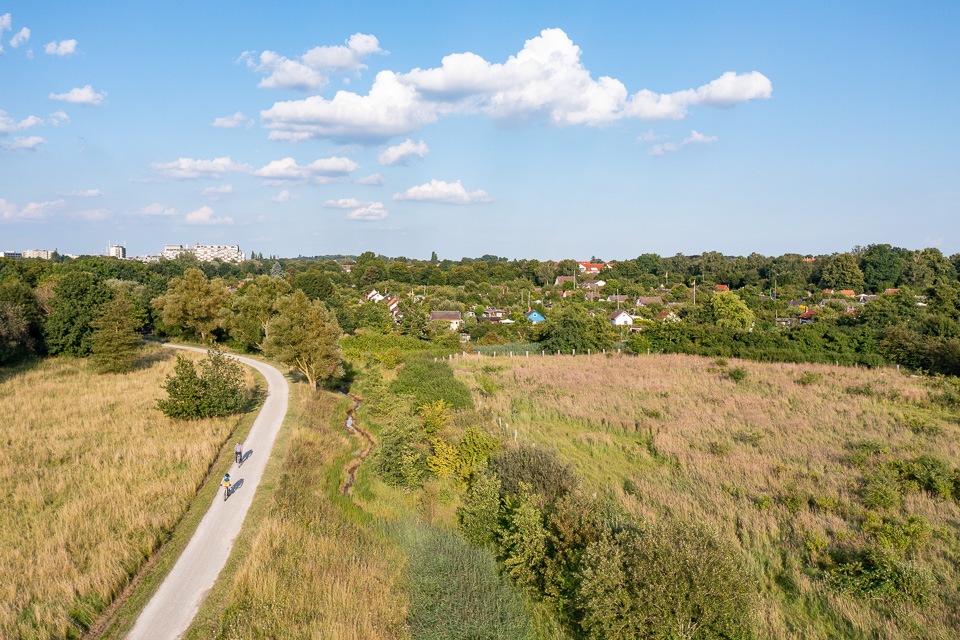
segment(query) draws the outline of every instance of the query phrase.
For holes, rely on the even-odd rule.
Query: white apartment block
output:
[[[174,259],[180,255],[187,253],[195,255],[198,260],[202,262],[217,260],[225,262],[230,262],[239,263],[245,261],[245,256],[238,245],[204,245],[196,244],[192,247],[181,245],[174,245],[166,244],[162,253],[162,257],[169,259]]]
[[[110,245],[107,249],[107,256],[114,257],[120,259],[126,259],[126,247],[119,245]]]
[[[11,258],[15,259],[22,258],[23,254],[21,252],[11,251],[0,251],[0,258]]]
[[[53,258],[54,254],[58,251],[55,249],[49,250],[33,249],[31,250],[25,250],[21,253],[23,258],[33,258],[49,260]]]

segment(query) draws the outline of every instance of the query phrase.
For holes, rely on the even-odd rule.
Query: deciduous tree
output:
[[[341,352],[339,342],[341,331],[335,316],[319,301],[310,301],[302,291],[298,291],[277,301],[277,314],[269,320],[264,346],[265,353],[294,368],[306,377],[311,389],[316,390],[319,383],[337,376],[342,370]]]
[[[136,362],[142,342],[141,337],[137,332],[139,325],[134,314],[134,308],[128,296],[123,291],[118,291],[110,302],[104,305],[103,313],[90,324],[93,328],[91,360],[95,369],[101,373],[121,373],[131,370]]]
[[[209,342],[212,338],[213,331],[223,326],[226,317],[224,312],[228,309],[230,296],[222,279],[218,278],[209,281],[205,274],[199,269],[192,268],[185,271],[183,277],[175,277],[169,283],[166,294],[154,300],[154,307],[161,311],[163,323],[171,327],[179,327],[195,334],[203,342]]]

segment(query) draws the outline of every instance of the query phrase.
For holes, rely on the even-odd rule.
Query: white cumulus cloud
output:
[[[358,71],[367,67],[361,61],[366,56],[381,52],[377,38],[371,35],[356,33],[348,39],[345,46],[319,46],[309,50],[297,59],[292,59],[273,51],[263,51],[257,56],[255,52],[244,52],[238,59],[251,69],[265,75],[257,85],[262,88],[288,89],[302,91],[318,90],[326,86],[331,74]]]
[[[254,171],[254,175],[274,181],[289,181],[293,180],[323,183],[328,182],[333,178],[345,176],[360,167],[356,162],[348,158],[335,156],[328,158],[318,159],[306,165],[300,165],[291,157],[275,160]]]
[[[15,132],[23,131],[45,123],[44,119],[31,115],[19,121],[10,118],[5,111],[0,110],[0,135]],[[52,120],[56,116],[56,113],[50,116]],[[51,120],[52,125],[57,123]]]
[[[20,207],[3,199],[0,199],[0,219],[7,220],[35,220],[49,217],[55,210],[62,207],[66,204],[66,200],[60,199],[53,201],[35,202],[31,202],[24,206]]]
[[[4,14],[0,15],[0,36],[1,38],[4,32],[12,29],[12,16],[9,12]],[[4,49],[0,41],[0,53],[4,53]]]
[[[381,165],[395,165],[404,163],[413,156],[417,156],[422,158],[428,153],[429,149],[427,145],[424,141],[414,142],[410,139],[408,139],[397,145],[389,147],[380,153],[378,159]]]
[[[74,88],[65,93],[58,94],[50,93],[49,98],[53,100],[62,101],[71,103],[92,105],[96,106],[102,104],[106,96],[106,92],[97,92],[88,84],[81,88]]]
[[[428,183],[411,187],[402,193],[394,194],[393,200],[428,202],[462,205],[487,203],[492,202],[492,198],[483,190],[467,192],[462,185],[460,180],[450,183],[434,179]]]
[[[29,41],[31,32],[29,28],[24,27],[10,39],[9,43],[12,48],[18,48],[22,44]]]
[[[208,206],[204,206],[190,212],[186,215],[184,220],[186,224],[195,225],[230,225],[234,222],[231,216],[216,217],[212,208]]]
[[[155,162],[150,165],[155,171],[169,178],[178,179],[219,178],[223,173],[244,172],[251,170],[250,165],[234,162],[230,157],[221,157],[210,160],[202,160],[190,158],[180,158],[175,161],[163,163]]]
[[[77,39],[67,39],[69,40],[56,41],[52,41],[46,44],[44,48],[46,54],[58,56],[67,56],[76,53]]]
[[[254,124],[253,120],[244,115],[243,113],[239,111],[229,116],[215,118],[211,124],[215,127],[224,128],[237,128],[243,126],[249,128]]]
[[[581,62],[581,49],[560,29],[547,29],[526,42],[520,52],[501,63],[492,63],[473,53],[456,53],[444,57],[438,67],[399,73],[387,70],[379,72],[366,96],[341,89],[330,99],[315,95],[301,100],[278,102],[260,114],[273,140],[298,141],[314,138],[329,138],[340,141],[380,142],[396,136],[407,135],[442,117],[457,114],[482,114],[499,121],[543,121],[555,126],[601,126],[625,119],[683,119],[692,105],[729,107],[738,103],[770,97],[773,89],[770,80],[756,70],[742,75],[731,71],[700,87],[663,94],[644,89],[631,94],[620,80],[605,76],[595,78]]]

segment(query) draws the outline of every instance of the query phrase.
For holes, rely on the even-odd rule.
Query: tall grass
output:
[[[891,370],[869,370],[821,365],[733,363],[745,373],[739,383],[706,358],[676,355],[633,357],[611,356],[498,359],[499,367],[491,367],[489,359],[455,358],[452,366],[473,391],[476,407],[472,419],[509,437],[544,444],[559,451],[593,490],[615,495],[634,516],[651,521],[673,516],[698,521],[740,543],[761,591],[761,637],[782,639],[850,637],[953,638],[960,627],[960,599],[954,586],[960,583],[960,504],[916,490],[904,494],[902,505],[883,513],[892,517],[921,516],[931,525],[931,541],[915,560],[931,570],[936,581],[927,605],[891,604],[843,594],[828,586],[815,561],[830,548],[863,539],[862,523],[869,513],[861,498],[861,471],[851,463],[851,449],[860,441],[881,442],[892,459],[912,459],[932,454],[955,467],[960,459],[960,420],[955,409],[935,403],[936,389],[922,380],[902,376]]]
[[[230,559],[238,567],[228,578],[228,593],[216,611],[202,611],[186,638],[246,639],[251,638],[321,638],[333,640],[353,640],[404,637],[403,623],[407,607],[400,582],[405,555],[338,494],[341,467],[350,453],[350,442],[342,432],[346,401],[333,394],[306,394],[301,388],[296,395],[295,424],[267,514],[257,522],[248,549],[242,549],[241,556]]]
[[[78,637],[115,596],[170,533],[190,503],[220,448],[241,418],[178,422],[165,417],[155,407],[165,376],[173,372],[173,357],[159,347],[148,348],[147,365],[126,375],[96,375],[83,360],[51,359],[5,373],[0,385],[0,441],[4,456],[0,471],[0,575],[0,638],[41,638]]]
[[[409,554],[409,562],[405,582],[409,594],[410,604],[407,623],[412,637],[419,640],[525,640],[534,638],[524,607],[523,597],[504,576],[498,575],[495,561],[487,552],[470,546],[454,533],[406,518],[395,527],[396,534]]]

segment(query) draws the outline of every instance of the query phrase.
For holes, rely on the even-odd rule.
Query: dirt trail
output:
[[[348,431],[352,431],[358,434],[365,440],[366,444],[365,448],[360,452],[359,456],[349,461],[344,467],[345,479],[341,487],[341,494],[348,498],[352,492],[356,471],[362,462],[364,462],[371,452],[375,442],[372,436],[358,425],[355,420],[355,413],[362,401],[361,397],[351,394],[349,394],[354,401],[354,407],[348,411],[345,427]]]
[[[259,484],[275,440],[286,413],[290,388],[283,375],[274,367],[253,359],[239,356],[228,356],[256,369],[265,377],[268,387],[266,400],[244,444],[245,460],[242,467],[231,466],[230,471],[236,490],[226,502],[220,489],[190,541],[171,571],[146,606],[126,638],[130,640],[175,640],[185,633],[228,558]],[[169,347],[205,352],[201,349],[168,344]]]

